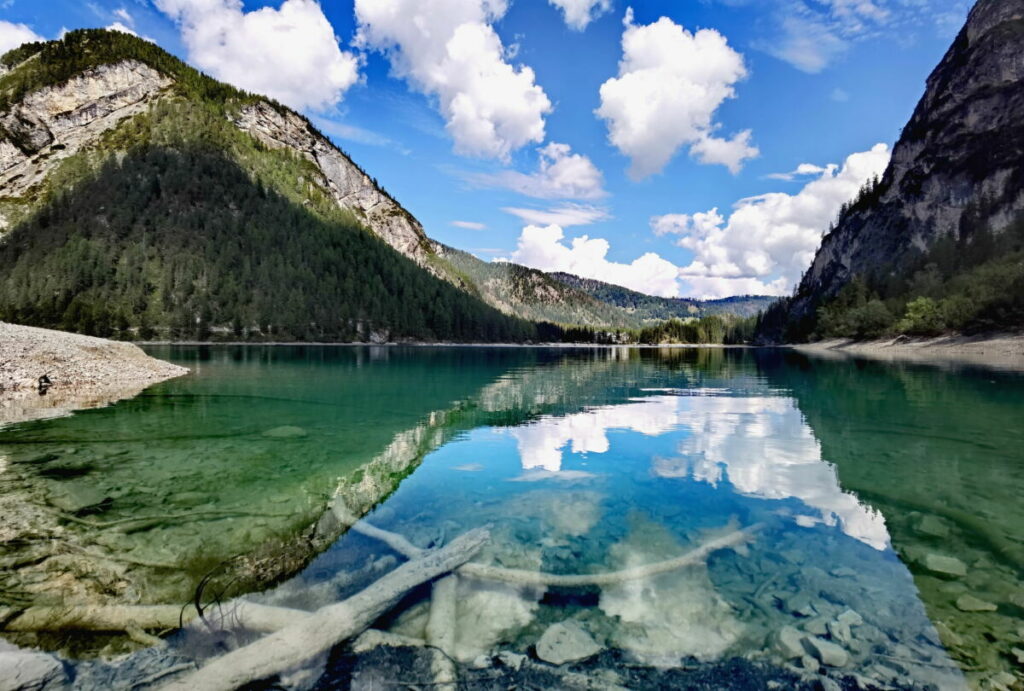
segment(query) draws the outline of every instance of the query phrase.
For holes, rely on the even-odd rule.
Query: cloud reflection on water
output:
[[[516,441],[524,471],[542,470],[553,479],[566,472],[562,468],[566,448],[575,454],[604,454],[612,447],[607,433],[612,430],[627,430],[654,437],[673,434],[679,437],[675,455],[651,458],[651,473],[661,478],[686,478],[716,486],[727,480],[742,495],[772,500],[799,499],[810,511],[797,512],[793,520],[806,527],[819,523],[839,527],[844,533],[881,551],[889,546],[890,538],[882,515],[841,488],[835,467],[822,458],[820,445],[792,399],[777,396],[657,395],[620,405],[597,407],[587,411],[561,417],[545,418],[507,431]]]

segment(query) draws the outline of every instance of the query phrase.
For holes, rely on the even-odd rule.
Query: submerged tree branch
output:
[[[455,571],[460,575],[485,580],[493,580],[519,585],[571,587],[611,585],[633,580],[648,578],[702,562],[713,552],[722,549],[742,546],[751,540],[752,534],[763,528],[762,524],[756,524],[746,528],[738,529],[723,536],[709,541],[683,555],[669,560],[618,571],[594,574],[554,574],[473,563],[467,563]],[[351,529],[361,534],[379,539],[397,552],[411,559],[421,554],[423,550],[410,543],[404,536],[380,529],[362,520],[352,524]]]
[[[165,686],[166,691],[216,691],[237,688],[251,682],[273,676],[285,670],[298,666],[367,628],[373,621],[415,587],[454,570],[472,558],[490,538],[487,530],[477,529],[460,536],[444,547],[430,552],[399,567],[356,595],[342,602],[326,606],[297,623],[290,625],[251,644],[215,659],[196,672]]]

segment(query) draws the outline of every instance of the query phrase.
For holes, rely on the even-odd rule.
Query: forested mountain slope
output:
[[[1024,236],[1020,216],[1024,209],[1024,0],[979,0],[971,12],[968,21],[927,81],[925,93],[895,146],[888,170],[843,210],[803,278],[794,297],[766,315],[759,332],[764,340],[801,340],[811,336],[869,337],[895,333],[938,333],[1024,326]]]
[[[117,32],[76,31],[53,43],[27,45],[4,56],[0,88],[0,201],[5,235],[0,245],[0,319],[91,333],[204,339],[216,334],[240,337],[328,340],[403,338],[503,341],[535,338],[535,325],[505,315],[426,269],[430,245],[417,222],[338,150],[326,144],[301,118],[280,106],[209,79],[149,43]]]
[[[301,116],[279,104],[208,78],[151,43],[117,31],[71,31],[58,41],[23,45],[0,59],[0,319],[106,335],[341,340],[384,338],[483,340],[525,340],[537,335],[533,320],[610,329],[635,328],[674,316],[701,316],[703,312],[642,309],[535,270],[511,264],[489,263],[431,241],[417,220],[368,175]]]

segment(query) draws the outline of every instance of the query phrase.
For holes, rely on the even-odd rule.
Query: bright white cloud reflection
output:
[[[889,545],[889,537],[882,514],[860,503],[856,496],[841,489],[834,466],[822,460],[820,446],[791,399],[778,397],[675,396],[661,395],[556,418],[547,418],[508,431],[516,440],[523,469],[561,473],[564,452],[602,454],[610,452],[609,430],[629,430],[650,436],[660,436],[673,431],[681,436],[674,456],[652,458],[652,473],[663,478],[688,478],[716,486],[728,477],[736,491],[746,496],[778,500],[797,498],[812,510],[793,516],[798,525],[838,525],[844,533],[882,551]]]

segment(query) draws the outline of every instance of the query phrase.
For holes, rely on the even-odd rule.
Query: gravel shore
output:
[[[833,340],[790,346],[799,351],[821,355],[865,357],[894,362],[911,362],[942,365],[969,365],[1024,372],[1024,333],[1003,333],[978,336],[951,335],[932,338],[910,338],[904,337],[886,340],[862,341]]]
[[[0,424],[53,415],[72,409],[95,407],[133,396],[154,383],[185,374],[190,370],[147,356],[137,345],[57,331],[0,322]],[[50,383],[44,394],[40,393],[40,379],[45,374]]]

